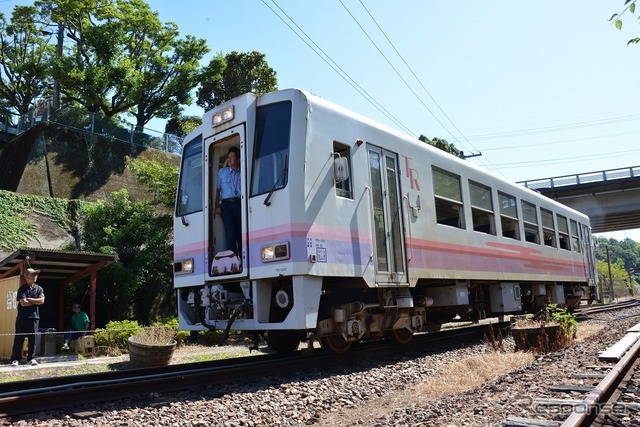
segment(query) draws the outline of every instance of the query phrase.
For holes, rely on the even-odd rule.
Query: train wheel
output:
[[[412,340],[413,336],[413,332],[405,328],[401,328],[403,329],[396,329],[392,330],[392,335],[394,340],[400,344],[407,344]]]
[[[347,352],[352,346],[353,342],[349,342],[344,339],[341,335],[331,335],[329,336],[325,336],[320,339],[321,346],[325,350],[335,354],[341,354]]]
[[[290,353],[296,350],[298,347],[302,338],[303,333],[299,331],[285,330],[273,330],[266,333],[266,340],[269,347],[279,353]]]

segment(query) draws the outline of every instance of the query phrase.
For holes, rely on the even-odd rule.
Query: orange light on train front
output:
[[[282,260],[290,258],[289,242],[283,242],[273,245],[263,246],[261,249],[261,258],[262,262],[268,262]]]
[[[194,262],[193,258],[188,258],[190,259],[177,260],[174,264],[174,273],[177,274],[188,274],[193,272],[194,270]]]
[[[232,105],[214,113],[212,119],[212,125],[215,127],[221,124],[231,120],[234,118],[234,109]]]

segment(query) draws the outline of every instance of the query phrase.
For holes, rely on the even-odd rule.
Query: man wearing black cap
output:
[[[73,314],[71,318],[72,329],[65,332],[64,343],[61,350],[68,350],[70,341],[77,339],[85,335],[89,329],[90,321],[88,315],[80,309],[80,304],[75,303],[72,307],[73,311]]]
[[[22,351],[24,339],[28,337],[28,349],[27,360],[30,365],[36,365],[38,364],[35,358],[35,339],[38,328],[39,320],[39,306],[43,304],[45,299],[43,288],[36,284],[37,278],[40,271],[29,268],[24,271],[25,284],[20,287],[17,292],[18,312],[16,320],[16,331],[12,353],[11,361],[11,366],[19,366],[19,363],[22,358]]]

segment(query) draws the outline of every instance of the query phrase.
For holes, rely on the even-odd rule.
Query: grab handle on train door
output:
[[[373,206],[373,203],[371,191],[371,187],[367,185],[364,188],[368,195],[370,206]],[[373,212],[369,215],[370,221],[370,225],[372,233],[375,235],[375,226],[373,216]],[[370,256],[370,259],[373,260],[373,251]],[[374,240],[375,242],[375,238],[374,236]]]
[[[412,235],[411,222],[409,212],[411,208],[409,200],[408,193],[407,195],[403,195],[402,200],[403,198],[403,204],[405,208],[403,214],[408,232],[409,247],[408,256],[408,261],[412,260],[413,254]]]

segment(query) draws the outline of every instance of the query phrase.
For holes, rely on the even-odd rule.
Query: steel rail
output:
[[[586,427],[591,425],[608,401],[633,365],[636,361],[640,352],[640,341],[639,339],[611,370],[605,377],[574,410],[574,411],[563,423],[560,427]]]
[[[353,366],[364,361],[412,352],[422,352],[433,349],[434,344],[441,345],[451,343],[462,345],[469,340],[481,339],[488,326],[505,328],[507,323],[491,324],[449,330],[437,333],[416,335],[411,343],[400,346],[388,340],[364,343],[354,346],[351,351],[341,355],[329,354],[317,348],[311,352],[299,351],[289,355],[252,356],[211,362],[203,362],[103,373],[79,375],[13,382],[0,384],[0,418],[66,407],[73,401],[75,409],[84,404],[116,400],[127,397],[143,396],[152,393],[162,393],[183,390],[192,390],[199,387],[227,385],[234,381],[244,381],[269,375],[288,375],[311,369],[328,368],[343,365]],[[224,395],[227,391],[222,388],[216,392]]]
[[[602,306],[588,306],[583,308],[579,308],[575,311],[576,315],[587,315],[604,312],[613,311],[634,307],[640,305],[640,299],[634,299],[632,300],[624,301],[616,303],[609,304]]]

